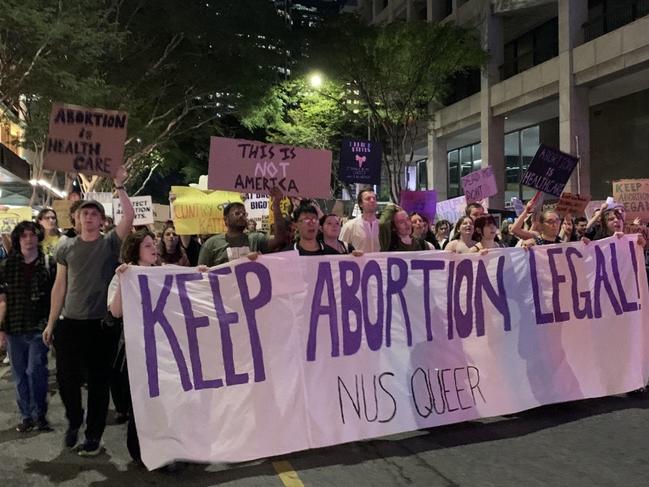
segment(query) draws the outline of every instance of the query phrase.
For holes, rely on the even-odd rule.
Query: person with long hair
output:
[[[190,264],[189,260],[177,234],[173,224],[166,224],[163,230],[162,237],[159,241],[158,246],[158,251],[160,260],[163,265],[168,264],[173,264],[181,266],[189,266]]]
[[[444,250],[448,252],[461,253],[467,253],[471,252],[471,248],[475,246],[477,242],[473,239],[474,229],[474,224],[473,219],[469,216],[462,216],[456,223],[453,233],[454,237],[446,246]]]
[[[444,247],[448,242],[449,237],[452,225],[448,220],[443,219],[436,222],[434,229],[435,238],[437,241],[440,248],[444,248]]]
[[[412,225],[410,217],[406,211],[395,205],[390,205],[382,212],[380,220],[380,235],[381,251],[415,251],[428,250],[433,247],[422,239],[412,235]]]
[[[474,232],[473,239],[477,242],[474,246],[470,248],[470,252],[478,252],[489,249],[498,248],[502,248],[505,246],[498,240],[498,227],[494,216],[489,214],[478,216],[474,223]]]
[[[561,227],[560,231],[559,236],[562,242],[572,242],[580,240],[576,232],[573,218],[570,214],[566,214],[561,221]]]
[[[44,208],[39,211],[36,220],[44,230],[44,237],[40,245],[45,255],[53,256],[54,250],[59,241],[61,234],[58,227],[57,214],[52,208]]]
[[[428,248],[440,250],[440,246],[432,232],[430,231],[429,222],[425,215],[423,215],[417,212],[410,213],[410,217],[412,228],[412,236],[423,240],[429,244]]]

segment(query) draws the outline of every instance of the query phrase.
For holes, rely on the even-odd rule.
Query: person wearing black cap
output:
[[[272,209],[275,220],[276,234],[272,239],[268,239],[264,234],[249,235],[244,233],[247,228],[247,215],[243,203],[238,202],[230,203],[224,208],[223,213],[226,229],[226,233],[217,234],[208,239],[201,248],[197,265],[205,265],[209,267],[225,263],[253,252],[267,253],[279,250],[285,245],[286,235],[286,229],[284,219],[281,214],[279,203],[282,197],[281,191],[274,187],[270,194],[273,199]]]
[[[85,368],[88,372],[88,392],[85,440],[79,450],[80,456],[94,456],[101,452],[101,440],[105,426],[109,400],[109,384],[111,360],[111,341],[101,324],[106,312],[105,306],[109,284],[118,263],[121,241],[130,233],[134,217],[134,210],[123,185],[127,175],[122,166],[115,177],[115,185],[123,212],[122,219],[116,228],[105,234],[100,233],[106,217],[103,205],[95,200],[83,201],[77,211],[81,231],[76,237],[67,239],[59,244],[56,253],[57,271],[51,297],[51,305],[47,325],[43,333],[43,341],[49,345],[53,343],[56,349],[57,380],[68,423],[64,441],[65,447],[74,448],[77,444],[79,431],[84,419],[81,394],[82,372]]]

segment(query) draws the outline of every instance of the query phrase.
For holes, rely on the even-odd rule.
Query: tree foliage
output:
[[[477,32],[450,23],[438,24],[422,21],[408,22],[396,21],[385,25],[371,26],[365,25],[354,16],[343,15],[323,27],[314,40],[309,63],[311,68],[316,67],[341,83],[345,83],[360,98],[372,121],[373,137],[382,143],[384,150],[384,167],[389,177],[391,198],[397,202],[402,188],[405,167],[413,162],[416,139],[426,130],[430,119],[430,102],[441,101],[449,89],[449,79],[455,74],[482,66],[486,60],[486,53],[481,49]]]
[[[84,0],[51,2],[44,0],[4,0],[10,4],[0,12],[0,95],[2,99],[22,111],[26,132],[23,143],[41,153],[47,131],[47,119],[53,101],[129,111],[128,134],[125,150],[125,161],[129,168],[131,185],[147,180],[156,169],[174,163],[167,158],[175,153],[175,141],[202,127],[217,129],[221,118],[243,109],[264,93],[278,78],[278,67],[285,63],[286,49],[282,37],[283,27],[270,2],[263,0],[221,0],[214,2],[163,0]],[[41,159],[34,157],[33,177],[42,177]],[[97,183],[94,179],[85,181],[87,189]]]
[[[256,106],[249,110],[242,119],[243,125],[251,130],[263,129],[266,141],[275,143],[332,150],[333,155],[332,188],[335,195],[344,184],[337,178],[339,154],[342,138],[364,137],[366,132],[366,120],[360,112],[353,108],[353,100],[349,100],[349,90],[342,84],[328,79],[318,88],[311,87],[307,75],[285,81],[272,87]]]

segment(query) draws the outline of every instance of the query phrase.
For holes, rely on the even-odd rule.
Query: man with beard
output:
[[[274,215],[276,231],[274,237],[270,240],[266,235],[259,233],[249,235],[245,233],[248,224],[247,215],[244,204],[239,202],[230,203],[223,210],[225,225],[227,229],[226,233],[217,234],[208,239],[202,247],[199,255],[198,264],[210,267],[228,262],[253,252],[267,253],[279,250],[285,245],[286,237],[286,228],[279,204],[282,197],[281,191],[277,188],[273,188],[271,195],[273,203],[272,210]]]

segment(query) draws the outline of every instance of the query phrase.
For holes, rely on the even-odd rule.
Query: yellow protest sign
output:
[[[10,233],[18,223],[25,220],[32,221],[32,211],[30,207],[12,207],[0,206],[0,233]]]
[[[177,233],[181,235],[206,234],[222,233],[226,231],[223,219],[223,209],[228,203],[242,202],[241,193],[221,191],[206,191],[190,187],[171,186],[171,191],[175,198],[172,203],[174,224]]]
[[[69,200],[56,200],[52,202],[52,209],[56,212],[57,216],[57,220],[59,228],[63,228],[65,229],[73,227],[70,217],[70,208],[74,202]]]

